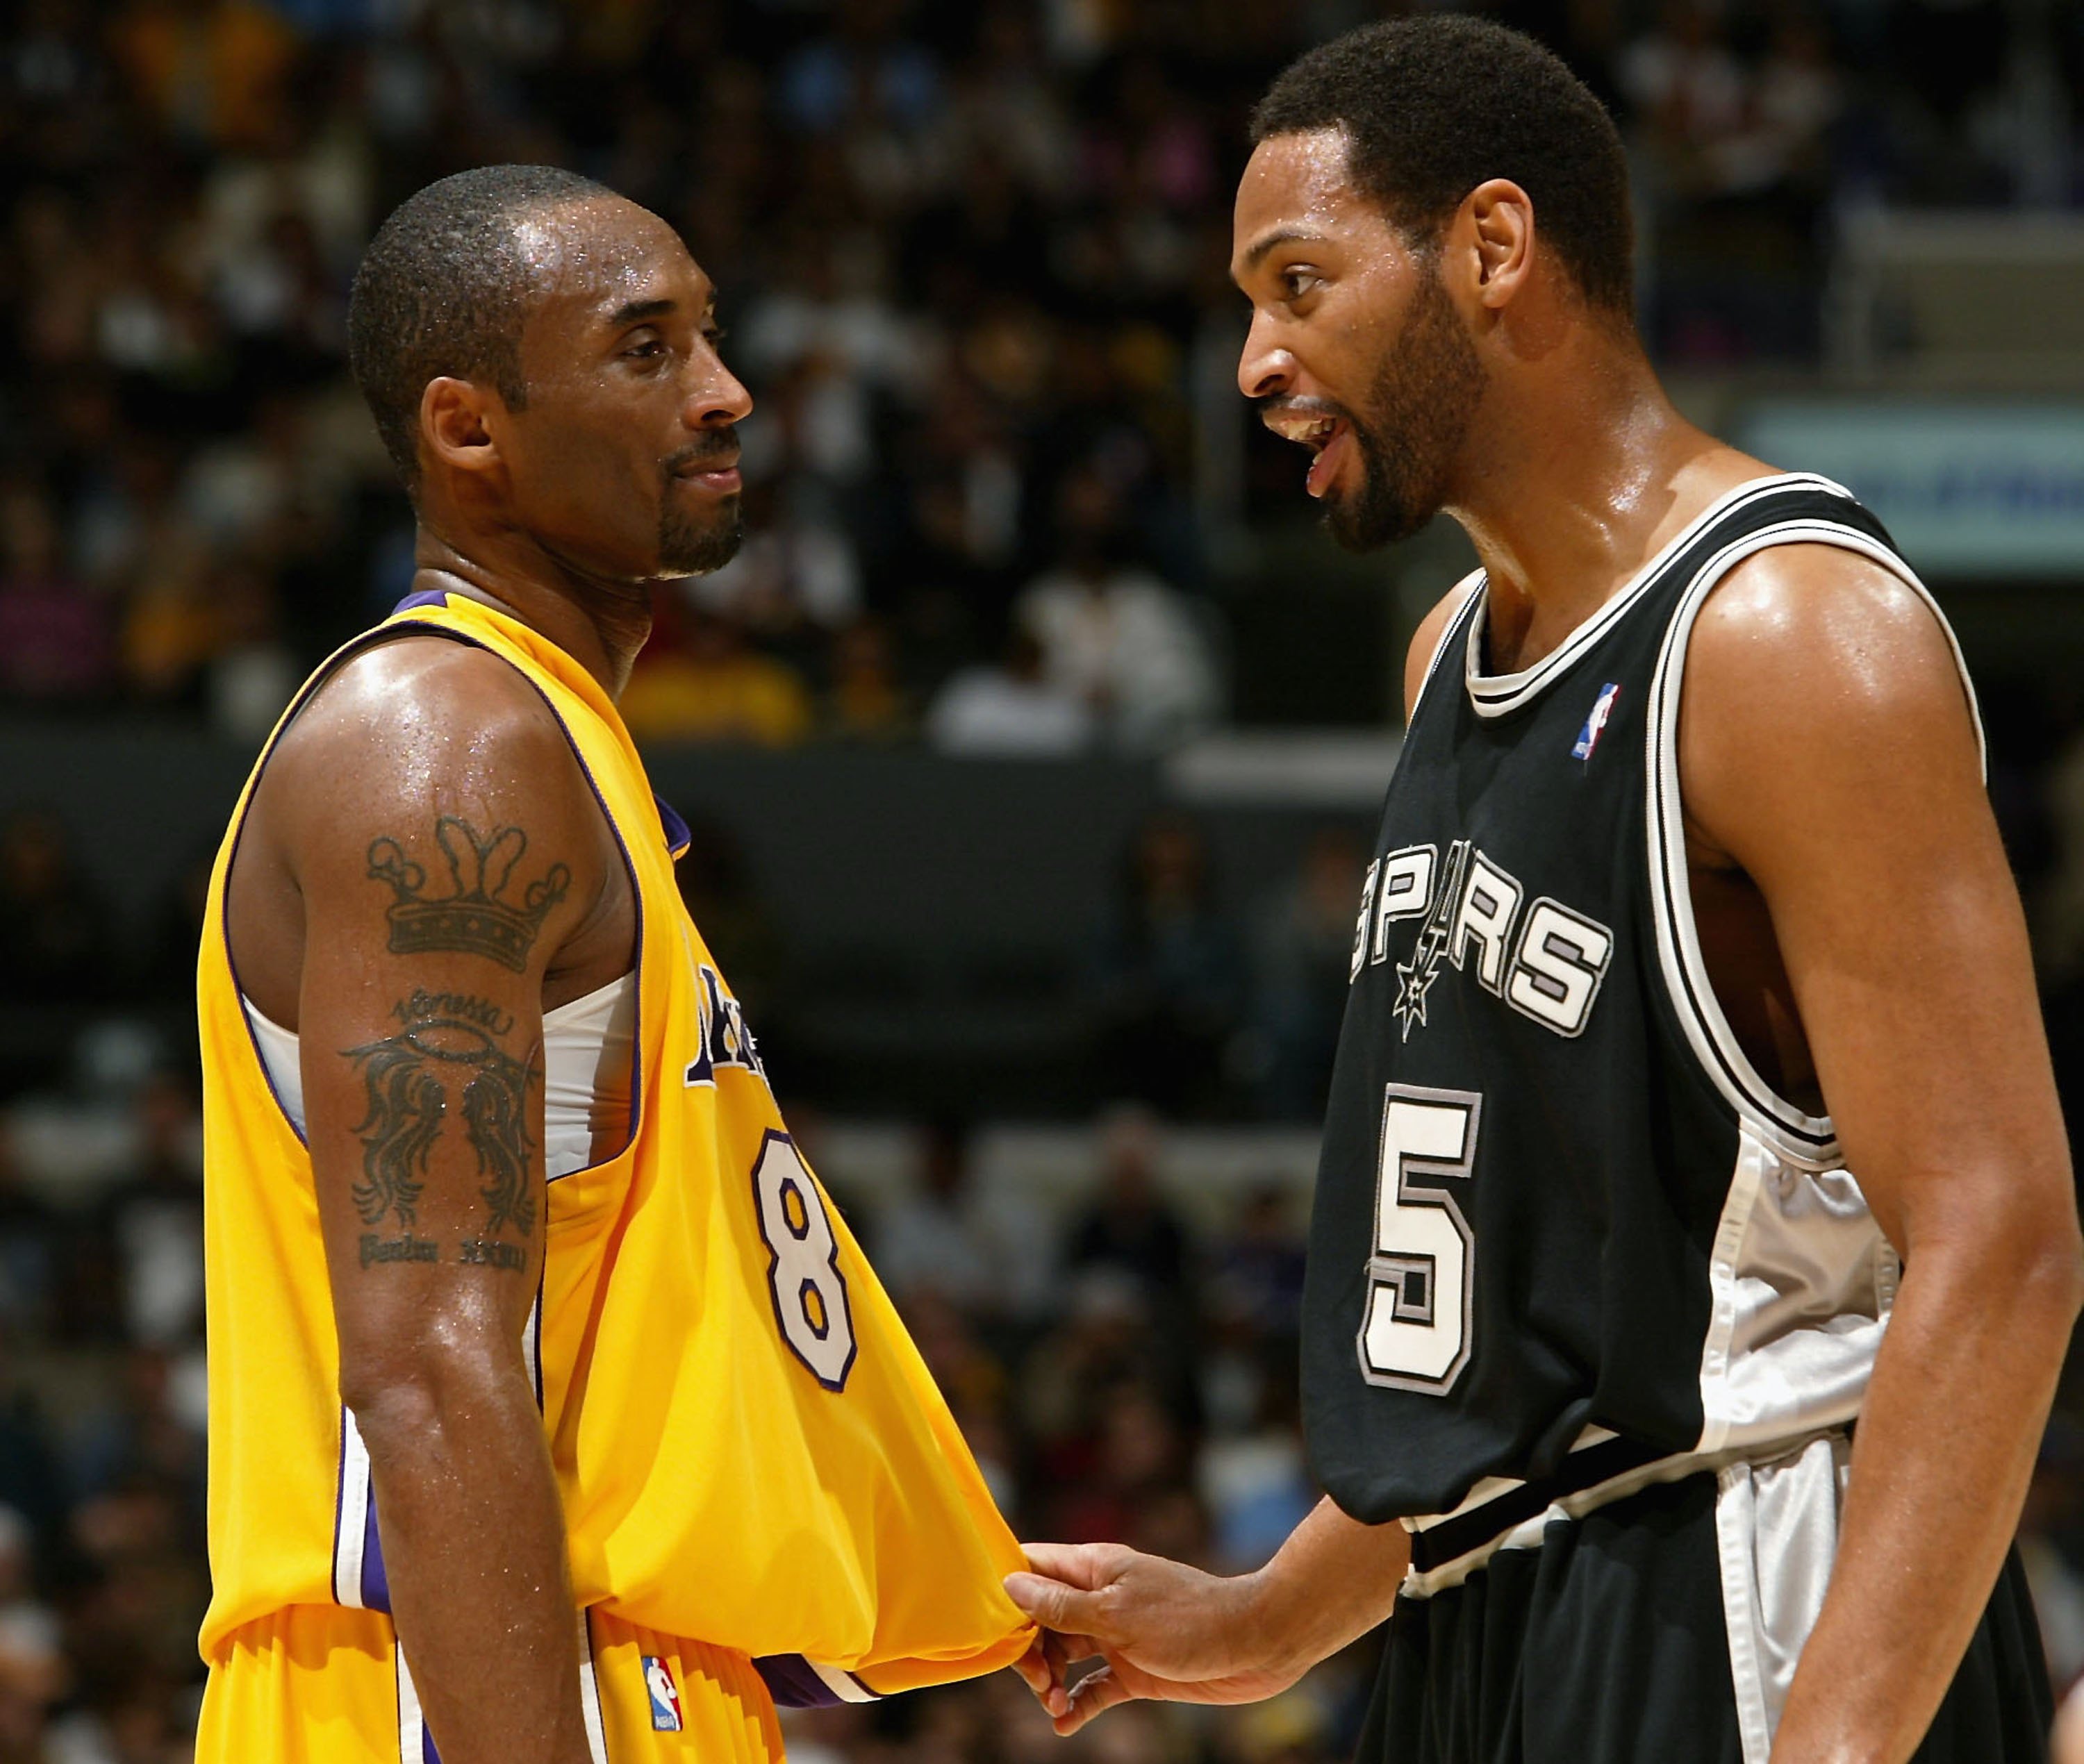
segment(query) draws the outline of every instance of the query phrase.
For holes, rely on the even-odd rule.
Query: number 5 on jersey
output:
[[[839,1268],[837,1243],[823,1196],[788,1136],[769,1129],[752,1174],[759,1229],[769,1252],[769,1283],[777,1322],[786,1343],[824,1386],[835,1391],[843,1390],[858,1349],[845,1283]]]
[[[1472,1231],[1453,1194],[1427,1177],[1467,1178],[1472,1174],[1482,1101],[1477,1094],[1390,1084],[1387,1088],[1378,1178],[1374,1246],[1366,1264],[1367,1285],[1357,1345],[1363,1377],[1372,1385],[1442,1395],[1451,1390],[1470,1358],[1472,1297],[1476,1246]]]

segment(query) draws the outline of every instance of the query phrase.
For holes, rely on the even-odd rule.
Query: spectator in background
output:
[[[1021,596],[1015,615],[1041,645],[1044,678],[1085,701],[1114,742],[1130,751],[1147,751],[1171,743],[1206,725],[1215,715],[1219,693],[1207,645],[1179,595],[1154,575],[1129,565],[1124,514],[1106,478],[1091,469],[1073,472],[1060,491],[1058,503],[1059,561],[1057,567],[1033,582]]]
[[[71,574],[64,563],[61,538],[47,493],[34,482],[21,480],[0,486],[0,690],[33,701],[94,700],[104,696],[113,681],[112,630],[106,602]]]
[[[1260,921],[1256,941],[1260,991],[1253,1018],[1264,1046],[1252,1051],[1264,1063],[1266,1112],[1279,1119],[1321,1120],[1349,983],[1355,911],[1366,861],[1366,851],[1351,827],[1322,827],[1312,836],[1302,854],[1298,872]]]
[[[934,702],[926,721],[930,740],[938,751],[954,756],[984,758],[1065,757],[1088,747],[1095,733],[1096,720],[1088,704],[1078,696],[1045,679],[1042,647],[1031,630],[1017,628],[1010,633],[1001,663],[964,669],[948,681]]]
[[[1095,965],[1102,1073],[1107,1085],[1174,1115],[1221,1116],[1237,1112],[1225,1077],[1226,1060],[1239,1017],[1243,964],[1237,936],[1214,905],[1205,844],[1197,826],[1181,814],[1156,814],[1140,828],[1130,850],[1118,902],[1100,939]]]
[[[1190,1280],[1188,1234],[1184,1225],[1157,1183],[1156,1166],[1160,1148],[1159,1123],[1146,1108],[1125,1104],[1109,1111],[1098,1125],[1099,1177],[1095,1197],[1074,1219],[1065,1239],[1064,1266],[1073,1276],[1093,1269],[1111,1269],[1132,1280],[1149,1304],[1186,1307]]]
[[[83,1003],[105,997],[111,977],[109,919],[99,895],[78,870],[70,835],[58,817],[46,809],[19,810],[0,827],[0,1000],[17,1003]]]
[[[778,658],[748,647],[743,629],[733,621],[676,597],[660,597],[659,622],[620,701],[621,713],[633,735],[642,740],[718,742],[785,747],[801,741],[810,734],[815,721],[811,696],[801,678]]]
[[[982,1193],[972,1180],[972,1150],[968,1123],[943,1115],[930,1123],[921,1134],[917,1182],[881,1214],[874,1263],[884,1282],[909,1309],[920,1294],[930,1293],[971,1317],[997,1322],[1031,1318],[1048,1301],[1056,1271],[1042,1224],[1019,1195],[994,1197]]]

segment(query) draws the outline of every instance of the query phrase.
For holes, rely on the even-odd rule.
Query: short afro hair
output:
[[[349,363],[388,452],[409,490],[417,490],[418,411],[426,386],[435,377],[451,375],[493,386],[511,409],[524,408],[527,392],[519,367],[519,337],[536,277],[516,236],[519,222],[544,209],[613,192],[593,180],[556,167],[506,164],[461,171],[426,186],[400,204],[383,222],[365,253],[354,281],[348,312]]]
[[[1620,315],[1633,315],[1633,224],[1625,154],[1616,128],[1600,102],[1557,56],[1525,35],[1481,18],[1433,13],[1362,27],[1304,54],[1281,74],[1251,117],[1252,140],[1336,129],[1347,135],[1350,177],[1403,230],[1431,237],[1475,187],[1493,176],[1512,180],[1534,201],[1540,238],[1555,251],[1591,306]]]

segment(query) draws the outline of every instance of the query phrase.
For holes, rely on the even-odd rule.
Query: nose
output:
[[[1246,399],[1257,400],[1291,391],[1298,367],[1292,353],[1276,341],[1273,318],[1256,308],[1241,354],[1236,380],[1240,391]]]
[[[692,429],[726,429],[747,417],[752,408],[752,399],[743,384],[711,350],[705,350],[706,372],[697,370],[697,382],[689,392],[684,414],[686,423]]]

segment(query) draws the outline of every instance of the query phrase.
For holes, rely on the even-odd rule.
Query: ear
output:
[[[1521,187],[1508,179],[1492,179],[1477,186],[1464,200],[1456,219],[1455,235],[1466,242],[1473,260],[1476,299],[1493,312],[1504,310],[1526,285],[1534,269],[1535,225],[1532,200]]]
[[[506,407],[497,394],[472,382],[450,376],[439,376],[430,380],[423,389],[419,412],[421,446],[426,455],[453,470],[474,474],[487,472],[502,463],[494,431]]]

